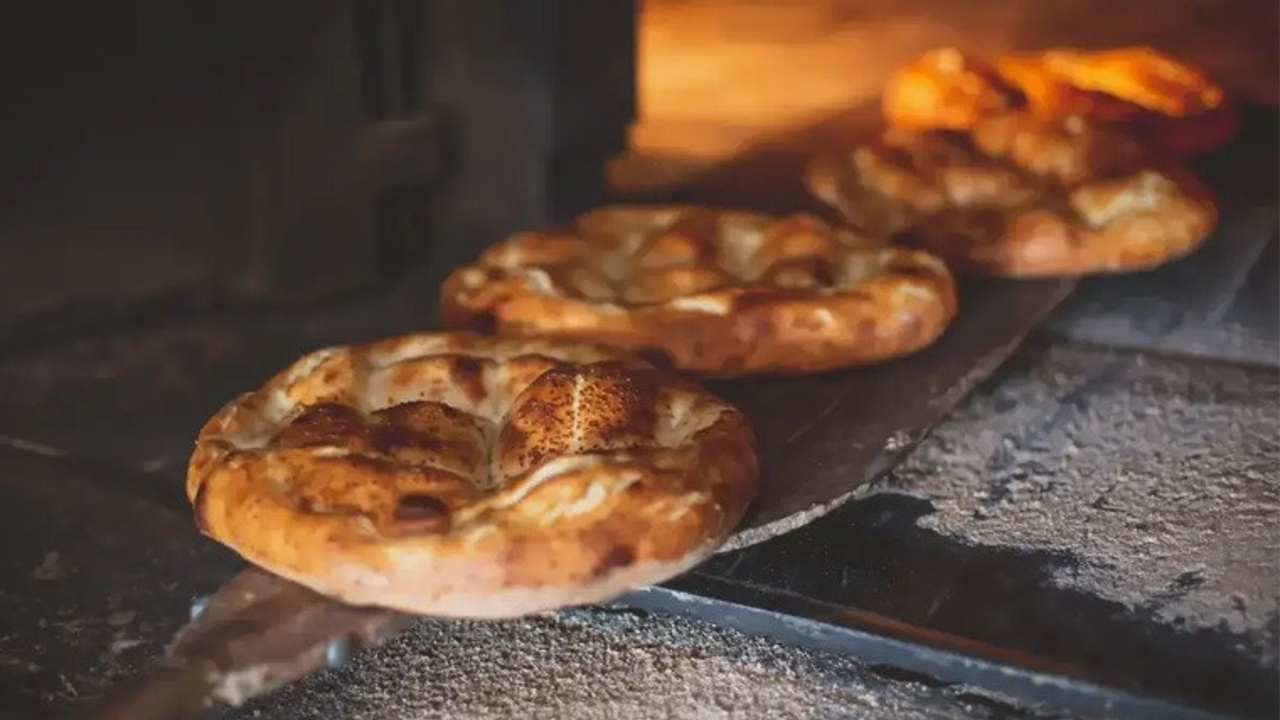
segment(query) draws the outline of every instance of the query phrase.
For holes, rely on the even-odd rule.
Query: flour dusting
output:
[[[977,394],[914,453],[878,490],[915,494],[930,499],[937,511],[919,521],[924,527],[975,545],[1070,552],[1079,565],[1058,572],[1057,584],[1156,613],[1163,621],[1190,628],[1218,628],[1254,636],[1266,662],[1274,663],[1280,584],[1280,455],[1277,371],[1270,369],[1184,362],[1098,348],[1057,345],[1035,351],[997,384]]]
[[[668,718],[678,720],[716,720],[736,718],[902,720],[1024,718],[1028,720],[1065,720],[1076,716],[1023,710],[968,690],[884,677],[845,658],[793,649],[700,622],[624,611],[584,610],[503,623],[424,621],[391,642],[359,657],[347,668],[314,676],[258,703],[228,713],[224,718],[260,717],[275,720],[304,720],[339,717],[349,720],[521,719],[602,720],[609,718]]]

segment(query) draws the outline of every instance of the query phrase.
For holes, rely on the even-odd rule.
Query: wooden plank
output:
[[[724,551],[745,547],[799,527],[839,506],[881,473],[892,467],[967,395],[1017,349],[1024,337],[1073,289],[1075,281],[1068,279],[1032,282],[978,282],[962,285],[961,313],[940,341],[921,353],[884,365],[810,377],[724,383],[713,388],[743,408],[756,428],[762,463],[761,492],[746,520]]]

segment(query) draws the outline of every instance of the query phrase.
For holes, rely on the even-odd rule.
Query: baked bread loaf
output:
[[[844,156],[819,158],[807,170],[806,181],[815,196],[838,209],[851,225],[878,234],[907,234],[928,251],[944,258],[954,271],[976,275],[1030,277],[1131,271],[1152,267],[1187,254],[1200,245],[1216,224],[1217,213],[1211,194],[1186,170],[1151,163],[1143,147],[1125,135],[1099,128],[1075,116],[1058,122],[1043,121],[1025,113],[1007,113],[979,118],[969,132],[887,130],[877,143],[859,147]]]
[[[445,281],[441,297],[442,321],[449,328],[496,327],[499,333],[593,340],[637,351],[658,351],[677,367],[708,376],[816,372],[886,360],[918,350],[935,341],[956,314],[955,282],[942,262],[927,253],[873,243],[808,216],[778,217],[757,213],[688,206],[611,206],[585,213],[568,229],[520,233],[486,251],[475,263],[457,269]]]
[[[968,130],[983,116],[1021,110],[1045,121],[1077,116],[1112,125],[1165,154],[1198,155],[1217,149],[1231,137],[1236,127],[1235,111],[1224,89],[1200,70],[1144,46],[1095,51],[1059,48],[1033,53],[1014,53],[981,57],[950,47],[933,49],[894,73],[882,94],[882,110],[889,126],[915,130],[943,129]]]
[[[704,390],[611,349],[580,343],[493,338],[463,333],[410,335],[367,345],[324,349],[305,356],[262,386],[226,404],[201,430],[190,463],[186,489],[202,531],[267,570],[346,602],[440,616],[482,618],[508,617],[568,605],[603,601],[635,586],[660,582],[698,563],[723,541],[739,521],[756,490],[757,464],[749,423],[738,410]]]

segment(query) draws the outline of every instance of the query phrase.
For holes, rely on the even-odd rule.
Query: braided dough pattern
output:
[[[566,605],[602,601],[634,586],[659,582],[693,565],[721,543],[740,519],[755,491],[757,466],[750,426],[740,412],[708,392],[618,352],[590,344],[492,338],[458,333],[411,335],[362,346],[334,347],[307,355],[260,388],[229,403],[202,428],[189,468],[187,490],[202,531],[264,568],[341,600],[439,616],[506,617]]]
[[[760,373],[813,372],[880,361],[917,351],[937,338],[955,315],[955,282],[942,262],[929,254],[870,242],[808,216],[776,217],[764,214],[687,206],[612,206],[588,212],[565,230],[520,233],[486,251],[476,263],[457,269],[444,283],[441,301],[444,325],[456,328],[496,326],[501,333],[595,340],[634,350],[657,350],[680,368],[714,376]]]
[[[1060,122],[1043,121],[1021,112],[979,118],[970,132],[887,130],[877,143],[859,147],[843,157],[821,157],[807,169],[807,184],[814,196],[836,208],[853,225],[874,233],[914,233],[925,249],[944,258],[953,269],[969,274],[1003,276],[1042,276],[1129,271],[1155,266],[1189,253],[1202,243],[1216,224],[1217,210],[1209,192],[1184,169],[1149,164],[1144,150],[1135,140],[1072,117]]]

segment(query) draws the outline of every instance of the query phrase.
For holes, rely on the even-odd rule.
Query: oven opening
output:
[[[931,49],[948,46],[979,54],[1041,50],[1053,46],[1099,49],[1148,44],[1205,69],[1238,96],[1271,108],[1277,103],[1276,70],[1259,71],[1275,65],[1274,8],[1258,1],[1189,2],[1177,13],[1152,2],[1107,3],[1087,2],[1054,3],[1002,0],[963,3],[946,0],[797,0],[785,3],[767,0],[642,0],[638,4],[636,85],[638,116],[630,131],[628,153],[611,165],[610,180],[619,191],[650,192],[677,184],[747,151],[794,136],[860,108],[875,115],[881,91],[895,70]]]

